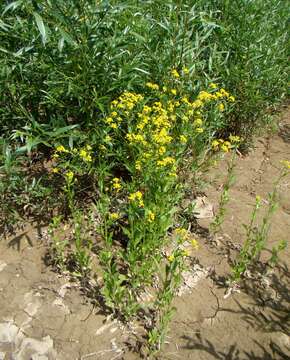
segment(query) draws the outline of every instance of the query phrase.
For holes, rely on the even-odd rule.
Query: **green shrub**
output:
[[[0,23],[0,125],[2,130],[18,128],[33,120],[50,124],[61,121],[67,124],[80,123],[84,126],[94,123],[111,99],[125,90],[140,91],[147,79],[161,83],[167,79],[171,69],[187,66],[193,78],[187,90],[196,93],[212,79],[231,90],[239,102],[229,117],[229,130],[248,133],[257,126],[257,121],[267,106],[277,103],[284,96],[287,82],[287,7],[285,2],[276,0],[256,1],[242,0],[231,2],[225,0],[216,2],[198,1],[193,5],[191,1],[109,1],[57,0],[52,2],[47,0],[38,1],[22,0],[2,5],[2,19]]]

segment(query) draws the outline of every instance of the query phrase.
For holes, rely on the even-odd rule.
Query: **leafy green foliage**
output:
[[[169,2],[164,0],[140,2],[135,0],[119,1],[80,1],[70,0],[42,1],[22,0],[2,5],[2,18],[0,22],[0,84],[0,126],[5,131],[25,126],[32,118],[38,123],[51,123],[56,118],[63,118],[64,126],[74,124],[93,125],[110,100],[124,90],[140,91],[147,79],[161,83],[167,80],[171,68],[175,67],[180,70],[184,66],[189,67],[193,80],[187,90],[194,93],[209,81],[215,80],[230,89],[238,100],[238,105],[232,110],[229,125],[236,133],[245,131],[249,135],[266,106],[277,103],[285,94],[287,83],[287,7],[282,1],[246,1],[230,2],[225,0],[217,3],[200,0],[193,5],[190,1],[179,1]]]

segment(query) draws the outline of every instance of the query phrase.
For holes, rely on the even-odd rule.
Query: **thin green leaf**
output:
[[[45,26],[42,18],[38,13],[34,12],[33,13],[34,17],[39,31],[41,35],[43,44],[45,45],[47,41],[47,33],[46,28]]]

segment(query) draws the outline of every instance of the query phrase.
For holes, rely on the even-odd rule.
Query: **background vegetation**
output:
[[[33,120],[52,130],[73,123],[86,127],[94,124],[96,117],[103,111],[110,100],[124,90],[139,91],[149,79],[161,83],[167,79],[172,68],[189,67],[192,78],[187,90],[194,93],[209,82],[214,81],[230,90],[237,99],[237,104],[228,118],[228,125],[232,131],[250,133],[261,121],[261,116],[269,106],[277,104],[285,95],[287,83],[287,26],[288,14],[286,2],[277,0],[256,1],[248,0],[210,2],[201,0],[197,1],[97,1],[93,0],[45,1],[20,1],[2,3],[0,29],[0,58],[1,72],[0,77],[1,129],[9,131],[28,125],[31,132],[40,132],[31,124]]]

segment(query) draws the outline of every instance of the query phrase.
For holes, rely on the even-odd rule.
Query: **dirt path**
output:
[[[279,121],[280,132],[270,137],[257,140],[254,150],[247,156],[239,159],[236,171],[236,182],[231,191],[231,198],[223,228],[223,235],[215,244],[198,234],[200,248],[196,253],[199,263],[189,270],[188,283],[183,286],[183,294],[175,300],[176,312],[159,359],[222,359],[239,360],[290,359],[290,336],[289,260],[290,246],[282,253],[279,268],[263,277],[249,280],[242,291],[225,296],[224,278],[229,274],[229,257],[235,254],[235,248],[244,241],[242,223],[247,224],[256,195],[260,195],[266,204],[267,193],[272,190],[273,181],[278,176],[281,159],[290,159],[290,108]],[[64,276],[60,277],[44,264],[43,260],[46,250],[46,229],[37,229],[32,226],[18,233],[16,237],[0,240],[0,360],[73,359],[139,359],[141,356],[129,351],[127,344],[132,342],[132,330],[125,329],[122,325],[102,314],[98,306],[94,307],[81,293],[79,287]],[[289,176],[280,186],[280,206],[273,218],[273,224],[269,240],[269,247],[283,239],[290,240],[290,181]],[[216,205],[224,172],[219,170],[210,174],[206,191],[208,201]],[[199,220],[200,226],[207,226],[209,219]]]

